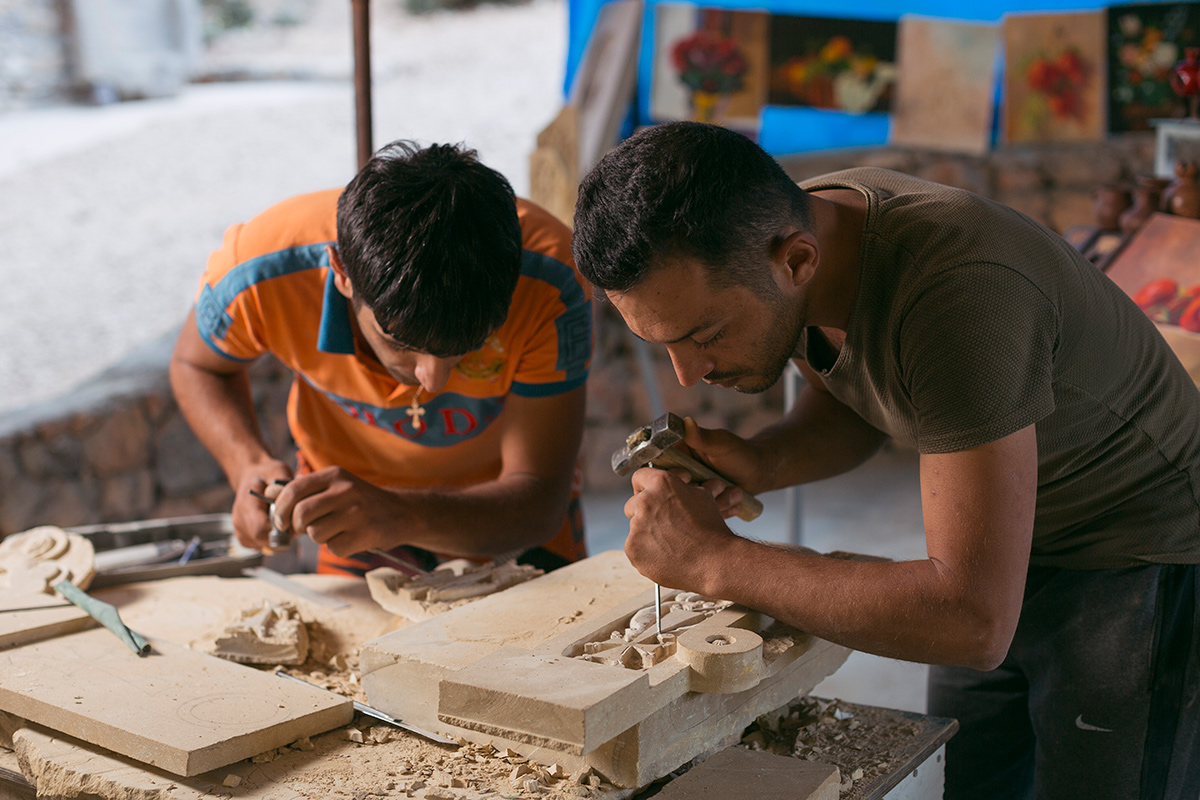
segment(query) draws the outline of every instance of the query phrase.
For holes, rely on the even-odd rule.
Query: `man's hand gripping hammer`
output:
[[[627,437],[625,446],[615,451],[612,457],[612,468],[617,475],[626,476],[640,468],[651,464],[659,468],[682,468],[690,473],[694,481],[701,483],[715,479],[721,480],[732,487],[732,483],[706,465],[676,446],[684,439],[684,427],[682,419],[674,413],[668,413],[635,430]],[[763,511],[762,503],[752,495],[744,493],[743,499],[735,509],[736,515],[743,520],[750,521],[758,517]]]

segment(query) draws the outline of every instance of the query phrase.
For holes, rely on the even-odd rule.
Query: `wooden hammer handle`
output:
[[[664,450],[653,462],[657,467],[677,467],[687,470],[696,481],[703,482],[718,479],[733,487],[731,482],[702,462],[673,446]],[[743,500],[735,507],[736,515],[744,521],[751,521],[760,516],[763,510],[763,505],[755,496],[743,490]]]

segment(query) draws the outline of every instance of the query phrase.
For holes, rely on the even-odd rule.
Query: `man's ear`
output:
[[[816,238],[811,232],[797,230],[778,240],[773,255],[773,267],[778,271],[785,285],[800,287],[810,282],[816,271],[820,261],[820,254]]]
[[[353,299],[353,289],[345,269],[344,265],[341,261],[335,246],[331,245],[326,245],[325,250],[328,256],[330,265],[333,270],[335,286],[342,295],[349,299]]]

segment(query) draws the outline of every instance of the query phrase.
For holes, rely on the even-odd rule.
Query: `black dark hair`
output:
[[[793,182],[775,160],[747,137],[719,126],[677,121],[643,129],[607,154],[582,181],[575,209],[573,255],[583,275],[596,286],[607,291],[625,291],[642,280],[658,258],[677,256],[695,258],[705,265],[714,286],[744,285],[763,292],[774,288],[763,266],[772,244],[787,223],[808,231],[811,225],[808,195]]]
[[[368,305],[382,329],[404,346],[440,357],[459,355],[478,349],[506,318],[520,272],[522,241],[513,190],[505,177],[479,162],[475,150],[440,143],[423,149],[409,141],[396,141],[381,148],[348,185],[338,200],[337,230],[338,250],[357,300]]]

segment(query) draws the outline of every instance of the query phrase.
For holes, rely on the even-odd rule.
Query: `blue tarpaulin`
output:
[[[968,21],[998,23],[1008,12],[1047,12],[1098,9],[1094,0],[1057,0],[1054,9],[1047,9],[1032,0],[982,0],[969,4],[956,0],[912,0],[903,4],[886,0],[859,0],[851,9],[844,0],[774,0],[766,3],[747,0],[720,0],[716,2],[699,2],[694,5],[765,11],[776,14],[896,21],[904,14]],[[776,155],[842,147],[880,145],[888,141],[889,115],[878,113],[857,115],[811,108],[766,106],[763,111],[759,135],[764,148]],[[568,19],[569,31],[565,86],[569,87],[604,0],[568,0]],[[643,124],[650,121],[649,109],[655,23],[655,10],[658,0],[643,0],[645,5],[638,73],[638,94],[635,109],[636,122]]]

